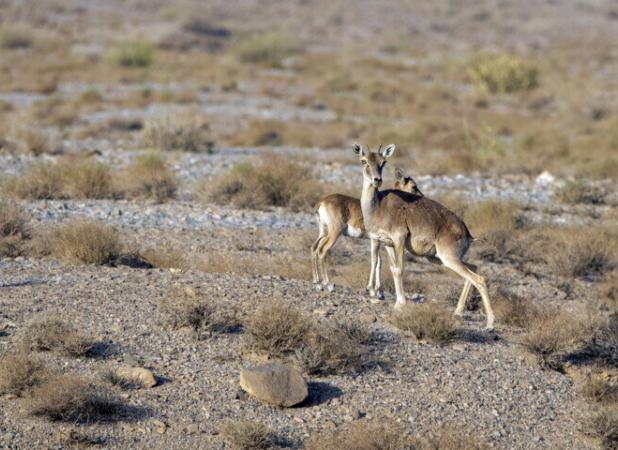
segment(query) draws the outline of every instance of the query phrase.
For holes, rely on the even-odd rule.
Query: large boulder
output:
[[[278,363],[268,363],[243,369],[240,374],[240,385],[242,389],[259,400],[276,406],[289,407],[300,403],[306,399],[308,395],[308,389],[306,381],[298,370],[291,366]]]

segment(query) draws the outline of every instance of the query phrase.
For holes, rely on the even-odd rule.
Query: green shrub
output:
[[[112,64],[119,67],[130,67],[141,68],[150,66],[154,59],[154,50],[152,44],[145,42],[126,42],[117,44],[110,49],[108,55],[108,61]]]
[[[494,93],[512,93],[520,91],[526,91],[535,88],[538,84],[538,70],[525,63],[522,59],[516,56],[507,54],[490,54],[479,57],[468,69],[468,76],[470,80],[478,89]]]
[[[246,63],[259,64],[271,67],[281,67],[284,58],[299,52],[300,48],[294,40],[288,36],[275,32],[267,32],[267,33],[251,35],[246,37],[236,44],[235,52],[240,62]]]

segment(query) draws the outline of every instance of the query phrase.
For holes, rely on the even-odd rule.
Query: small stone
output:
[[[159,420],[153,420],[152,424],[153,422],[154,429],[157,433],[161,434],[165,433],[167,426],[165,423]]]
[[[308,389],[307,384],[299,371],[291,366],[278,363],[268,363],[248,368],[243,369],[240,374],[240,384],[241,388],[257,399],[267,403],[279,406],[288,407],[298,404],[305,400],[308,395]]]
[[[123,382],[127,384],[137,385],[141,387],[148,388],[156,386],[157,382],[155,376],[150,370],[143,368],[137,367],[132,368],[120,368],[115,371],[115,375]]]

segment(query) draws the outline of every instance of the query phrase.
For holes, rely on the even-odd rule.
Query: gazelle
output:
[[[438,260],[466,280],[455,311],[455,315],[462,315],[471,284],[481,293],[487,321],[486,328],[493,329],[495,320],[484,279],[462,261],[474,239],[463,221],[447,208],[440,204],[423,196],[413,195],[397,190],[379,190],[382,183],[382,172],[387,160],[395,151],[394,143],[377,152],[365,151],[357,144],[352,148],[359,157],[363,168],[363,183],[361,199],[361,207],[365,228],[370,239],[385,244],[396,291],[396,308],[402,307],[406,301],[402,280],[405,248],[414,255],[425,256],[434,261]]]
[[[341,235],[356,238],[367,238],[359,199],[341,194],[331,194],[321,199],[315,207],[318,220],[319,236],[311,247],[313,282],[320,291],[323,284],[329,292],[333,292],[335,288],[334,284],[330,283],[325,264],[325,259],[328,252],[335,244]],[[383,299],[384,295],[381,286],[380,278],[381,260],[379,252],[379,243],[372,240],[371,245],[371,262],[369,280],[366,288],[371,296]],[[415,181],[410,177],[404,175],[401,169],[395,169],[395,175],[396,179],[395,188],[416,195],[422,195]]]

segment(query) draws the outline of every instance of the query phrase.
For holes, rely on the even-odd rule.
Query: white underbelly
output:
[[[345,231],[345,235],[350,237],[357,238],[363,237],[364,233],[362,229],[354,227],[348,224]]]

